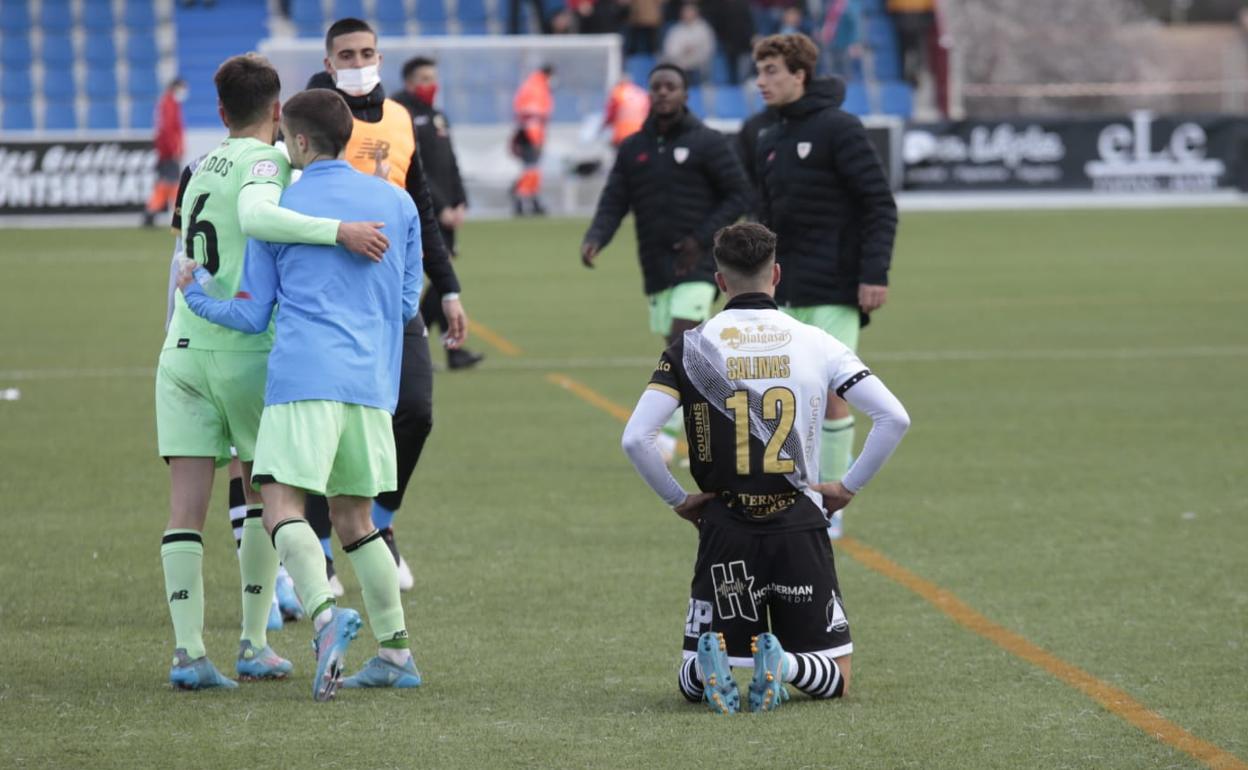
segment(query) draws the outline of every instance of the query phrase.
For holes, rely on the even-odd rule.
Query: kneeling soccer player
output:
[[[684,659],[677,678],[681,692],[692,702],[703,700],[715,711],[733,714],[741,706],[731,666],[754,667],[748,701],[750,711],[770,711],[788,698],[785,682],[818,699],[844,696],[849,682],[852,644],[822,510],[841,509],[880,470],[910,425],[902,405],[847,347],[822,330],[796,321],[777,308],[773,294],[781,272],[775,261],[775,235],[759,224],[736,224],[715,234],[716,283],[729,299],[724,310],[668,347],[625,428],[623,447],[650,487],[681,516],[699,527],[699,545],[685,630]],[[873,427],[857,460],[841,480],[816,485],[820,464],[819,430],[830,391],[873,418]],[[693,476],[702,492],[689,495],[670,474],[654,441],[657,433],[677,407],[683,407]]]
[[[340,158],[353,130],[348,106],[336,92],[315,89],[294,96],[284,105],[282,122],[293,166],[304,170],[302,178],[282,195],[282,206],[308,214],[359,213],[383,223],[391,242],[379,264],[365,263],[336,247],[274,244],[252,240],[248,246],[241,291],[232,301],[213,300],[186,272],[178,278],[192,312],[240,331],[257,333],[267,328],[276,304],[275,332],[252,478],[265,501],[264,523],[315,625],[317,664],[313,698],[328,701],[337,690],[346,649],[362,624],[357,611],[337,607],[327,581],[325,559],[319,541],[303,516],[306,491],[328,496],[331,520],[359,577],[370,624],[382,649],[360,672],[340,683],[347,687],[415,687],[422,682],[410,652],[395,563],[371,520],[372,497],[397,487],[395,449],[390,420],[397,400],[404,324],[417,312],[422,274],[419,218],[410,196],[380,179],[359,173]]]

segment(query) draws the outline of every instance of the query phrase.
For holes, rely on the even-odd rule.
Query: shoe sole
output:
[[[699,639],[697,654],[698,664],[707,678],[704,684],[704,701],[712,710],[722,714],[731,714],[739,711],[739,694],[725,658],[725,672],[717,671],[721,653],[726,655],[726,642],[722,634],[715,634],[708,632]],[[722,673],[731,684],[731,689],[725,696],[724,687],[718,680]]]
[[[362,624],[361,618],[357,615],[346,620],[344,627],[345,634],[340,632],[337,637],[331,645],[323,665],[318,659],[318,671],[323,672],[314,691],[314,700],[320,702],[332,700],[341,684],[341,677],[345,652],[351,641],[355,639]]]
[[[749,704],[753,712],[774,711],[785,700],[779,693],[783,687],[781,683],[783,656],[778,656],[774,670],[768,670],[764,664],[765,652],[760,654],[759,636],[751,639],[751,650],[754,655],[754,674],[749,689]]]

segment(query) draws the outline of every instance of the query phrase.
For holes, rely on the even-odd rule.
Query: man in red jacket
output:
[[[186,82],[180,77],[174,79],[165,90],[157,105],[154,143],[157,156],[157,180],[147,204],[143,222],[145,226],[152,226],[156,215],[165,212],[176,198],[182,166],[181,160],[184,150],[185,131],[182,116],[181,104],[186,98],[188,92]]]

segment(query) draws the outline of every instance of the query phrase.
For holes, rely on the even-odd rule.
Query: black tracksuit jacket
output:
[[[897,225],[897,210],[886,174],[859,118],[838,109],[839,101],[826,91],[812,88],[799,100],[775,110],[777,122],[758,133],[754,156],[759,182],[759,220],[777,234],[777,257],[783,273],[775,298],[780,305],[806,306],[832,304],[857,305],[859,283],[887,285]]]
[[[650,295],[684,282],[713,282],[714,265],[711,247],[714,233],[745,214],[749,199],[749,184],[739,161],[726,137],[703,124],[697,117],[687,111],[662,135],[653,116],[647,119],[640,131],[622,142],[595,215],[584,240],[606,248],[629,209],[633,211],[645,292]],[[704,249],[699,264],[687,274],[677,277],[675,244],[691,234]]]

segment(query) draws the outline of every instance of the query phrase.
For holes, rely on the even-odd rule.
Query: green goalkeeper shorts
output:
[[[266,406],[260,422],[252,480],[254,486],[273,481],[330,497],[346,495],[372,498],[383,492],[397,489],[397,467],[391,415],[383,409],[326,400],[306,400]]]
[[[859,307],[851,305],[820,305],[816,306],[798,307],[782,306],[782,310],[797,321],[817,327],[828,333],[853,351],[857,351],[861,324]]]
[[[230,447],[235,446],[240,461],[249,462],[254,458],[257,434],[263,408],[268,352],[215,351],[169,347],[161,352],[156,377],[155,399],[159,453],[163,457],[212,457],[220,467],[231,459]]]
[[[700,323],[709,319],[717,288],[713,283],[699,282],[680,283],[663,291],[648,295],[650,325],[651,331],[665,337],[671,333],[673,320],[678,319]]]

